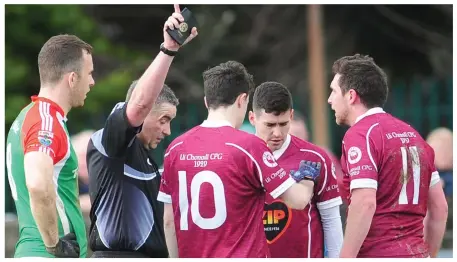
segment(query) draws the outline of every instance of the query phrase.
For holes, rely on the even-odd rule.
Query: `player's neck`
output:
[[[213,110],[214,109],[209,110],[208,114],[207,121],[228,121],[231,125],[232,127],[236,127],[236,118],[235,120],[236,115],[233,111],[231,107],[225,107],[227,108],[220,107],[220,108]]]
[[[62,108],[63,111],[65,116],[67,115],[71,108],[68,97],[68,94],[66,93],[64,88],[60,88],[57,86],[52,87],[48,86],[44,86],[42,85],[39,92],[38,97],[41,97],[46,98],[52,101]]]
[[[360,105],[356,107],[355,107],[353,111],[353,113],[349,118],[349,125],[352,126],[354,125],[359,117],[365,114],[369,109],[364,106]]]

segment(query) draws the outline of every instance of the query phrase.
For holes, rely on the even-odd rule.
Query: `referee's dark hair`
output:
[[[155,102],[155,105],[159,105],[166,102],[174,106],[178,106],[179,105],[179,101],[175,94],[171,88],[165,84],[164,85],[158,97]],[[137,84],[138,80],[134,80],[136,81],[133,81],[128,90],[126,97],[126,101],[127,103],[130,99],[135,88]]]

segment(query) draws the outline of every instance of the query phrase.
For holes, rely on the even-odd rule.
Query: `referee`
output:
[[[93,253],[92,257],[127,258],[168,257],[168,253],[163,230],[163,205],[156,200],[160,184],[160,175],[157,164],[153,161],[151,152],[164,137],[170,135],[170,122],[176,115],[176,108],[178,101],[171,89],[163,84],[174,56],[180,47],[166,32],[166,28],[175,29],[183,19],[179,10],[179,6],[175,4],[175,13],[169,17],[163,28],[164,36],[164,42],[161,46],[161,51],[140,79],[132,84],[127,95],[126,102],[117,104],[106,121],[104,128],[94,133],[89,142],[87,154],[87,161],[89,176],[89,188],[92,205],[90,216],[91,220],[90,237],[89,242]],[[188,41],[198,35],[194,27]]]

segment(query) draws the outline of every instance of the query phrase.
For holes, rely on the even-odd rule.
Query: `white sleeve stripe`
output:
[[[317,208],[320,210],[328,209],[333,207],[338,206],[343,204],[342,200],[343,199],[339,196],[322,202],[317,202]]]
[[[379,123],[374,123],[368,130],[366,136],[366,141],[367,151],[369,158],[371,161],[377,173],[377,170],[378,172],[377,166],[374,160],[373,159],[371,152],[369,140],[369,136],[372,130],[375,126],[379,125]]]
[[[53,119],[51,115],[50,114],[50,104],[46,102],[39,101],[39,111],[41,119],[41,130],[46,131],[52,131],[53,123]]]
[[[184,142],[182,141],[178,143],[177,143],[171,147],[169,151],[166,153],[165,152],[164,158],[168,156],[173,149],[179,145],[180,145]]]
[[[355,179],[351,181],[350,186],[350,191],[357,188],[372,188],[377,190],[377,186],[378,184],[376,180],[368,178],[362,178],[358,179]]]
[[[433,171],[435,172],[432,172],[430,184],[429,188],[430,187],[431,187],[435,185],[440,182],[441,179],[438,172],[437,171]]]
[[[320,195],[325,188],[326,186],[328,174],[328,171],[327,164],[324,157],[319,153],[315,151],[311,150],[304,149],[300,149],[300,151],[305,152],[309,152],[315,154],[319,156],[323,162],[325,172],[323,185],[321,189],[318,191],[318,195]]]
[[[231,146],[232,146],[238,149],[247,155],[254,163],[255,164],[258,171],[260,182],[263,188],[263,177],[262,172],[258,163],[251,154],[250,154],[244,149],[238,145],[231,143],[225,143],[226,145]]]
[[[293,178],[289,176],[289,178],[287,179],[280,185],[274,190],[269,194],[275,199],[279,197],[281,195],[288,189],[297,182],[293,179]]]
[[[42,152],[50,156],[51,156],[50,153],[51,152],[49,147],[40,146],[38,149],[39,152]]]
[[[45,122],[46,120],[44,116],[43,105],[43,104],[40,100],[39,103],[39,112],[41,120],[41,130],[45,130]]]
[[[51,131],[52,131],[53,121],[53,119],[51,115],[50,114],[50,103],[45,103],[46,107],[46,109],[45,113],[47,116],[49,120],[48,125],[49,123],[48,130]]]
[[[166,194],[161,191],[159,191],[157,198],[158,201],[170,204],[172,203],[172,200],[171,195]]]

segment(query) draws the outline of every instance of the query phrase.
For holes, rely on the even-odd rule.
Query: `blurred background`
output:
[[[453,79],[452,75],[453,13],[452,5],[297,5],[182,5],[181,9],[187,7],[195,14],[199,24],[199,36],[182,49],[174,61],[166,81],[180,99],[177,118],[172,122],[172,134],[156,150],[156,162],[162,163],[164,150],[173,139],[206,119],[206,110],[203,102],[202,71],[227,60],[236,60],[243,63],[254,77],[256,85],[266,81],[277,81],[287,85],[294,97],[294,107],[300,117],[293,124],[292,132],[328,149],[338,161],[341,151],[341,141],[346,129],[335,124],[333,113],[327,103],[333,61],[343,56],[359,53],[369,55],[388,73],[390,90],[385,110],[412,125],[435,148],[436,162],[449,203],[449,219],[441,257],[452,257],[452,93]],[[5,129],[7,133],[20,110],[30,102],[30,96],[38,93],[39,83],[37,56],[43,44],[53,35],[64,33],[76,35],[94,47],[95,85],[89,94],[84,107],[70,111],[68,125],[80,163],[81,207],[87,212],[90,208],[87,192],[87,171],[85,165],[85,149],[90,133],[102,127],[113,106],[124,99],[130,83],[139,77],[159,51],[159,46],[163,39],[162,30],[164,22],[173,11],[173,5],[5,5]],[[6,203],[5,236],[6,257],[12,257],[18,233],[15,209],[9,186],[6,182],[5,199]],[[242,129],[252,133],[252,128],[247,121]]]

